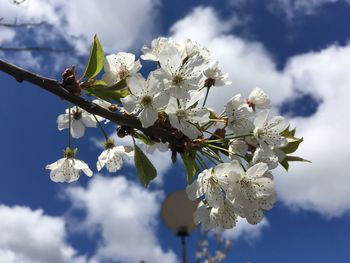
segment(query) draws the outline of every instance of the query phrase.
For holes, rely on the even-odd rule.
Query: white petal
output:
[[[200,187],[198,181],[196,180],[191,183],[191,184],[186,187],[186,192],[189,199],[193,201],[195,200],[203,195],[203,193],[204,192],[200,191]]]
[[[143,127],[146,128],[147,128],[153,125],[158,118],[158,112],[154,109],[151,107],[145,107],[141,112],[139,116],[139,118],[141,122]]]
[[[121,156],[116,152],[114,152],[114,155],[107,161],[106,166],[107,170],[112,173],[113,171],[113,173],[120,169],[123,165],[123,160]]]
[[[133,112],[136,108],[138,104],[138,102],[137,98],[133,95],[128,95],[127,97],[123,98],[121,98],[121,101],[124,107],[126,112],[130,114],[134,113]]]
[[[92,115],[92,114],[89,113],[84,111],[83,113],[82,111],[82,115],[81,119],[83,123],[86,127],[95,127],[93,128],[97,127],[97,123],[95,119]]]
[[[262,128],[264,125],[266,123],[269,112],[269,110],[263,110],[259,112],[258,112],[257,116],[254,121],[254,125],[258,128]]]
[[[128,86],[132,94],[136,96],[136,97],[140,97],[142,94],[142,93],[146,86],[146,81],[143,77],[137,76],[138,77],[133,77],[129,78],[128,82]]]
[[[108,158],[108,150],[105,150],[99,155],[98,160],[96,164],[97,168],[98,172],[99,171],[104,167],[107,162]]]
[[[259,177],[263,176],[268,170],[268,165],[265,163],[258,163],[248,169],[246,173],[247,176],[252,178]]]
[[[60,130],[67,129],[69,126],[69,115],[67,114],[62,114],[58,116],[57,120],[58,130]]]
[[[91,177],[93,174],[93,173],[85,162],[80,160],[75,159],[74,162],[74,168],[77,169],[82,170],[87,176]]]
[[[78,120],[73,119],[72,121],[71,132],[72,137],[77,139],[82,137],[84,135],[85,131],[85,126],[84,126],[82,121],[80,120],[82,119]]]
[[[66,158],[62,158],[60,159],[55,162],[51,164],[48,164],[45,168],[45,169],[54,170],[59,168],[62,164]]]
[[[169,101],[169,93],[165,91],[158,94],[153,98],[153,100],[152,104],[155,109],[159,109],[167,105]]]
[[[210,209],[202,202],[200,202],[198,206],[193,215],[193,220],[196,225],[197,225],[201,223],[203,227],[207,230],[211,228],[210,223]]]
[[[176,73],[177,70],[181,67],[182,63],[182,59],[180,54],[177,48],[171,46],[169,47],[161,52],[160,52],[159,56],[159,60],[161,67],[162,68],[172,75]]]

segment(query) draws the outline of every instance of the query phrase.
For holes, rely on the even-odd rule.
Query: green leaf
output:
[[[281,132],[281,135],[287,138],[294,138],[296,130],[295,127],[293,130],[289,130],[290,126],[288,126],[285,130]]]
[[[192,181],[193,176],[195,175],[197,170],[197,166],[195,162],[194,157],[192,157],[190,152],[185,152],[181,154],[181,155],[185,168],[187,172],[187,184],[190,184]],[[194,154],[192,155],[194,156]]]
[[[108,87],[96,86],[92,86],[84,89],[90,94],[88,95],[92,95],[107,101],[112,102],[114,101],[120,104],[121,103],[120,99],[125,97],[131,93],[126,89],[118,90],[111,89]]]
[[[303,138],[287,138],[288,142],[288,145],[282,148],[280,148],[284,153],[289,154],[295,152],[298,148],[300,144],[303,140]]]
[[[148,158],[139,147],[135,144],[134,147],[135,154],[134,159],[137,174],[142,183],[147,187],[150,181],[152,181],[157,175],[157,171],[151,162]]]
[[[153,145],[154,143],[149,137],[142,133],[137,133],[136,132],[135,137],[140,140],[146,145]]]
[[[286,169],[287,172],[289,167],[289,162],[293,162],[297,161],[302,162],[307,162],[311,163],[311,161],[307,160],[297,156],[293,156],[287,155],[280,164]]]
[[[281,167],[284,167],[287,172],[289,168],[289,164],[287,160],[285,159],[281,162],[279,163],[283,166]]]
[[[89,79],[96,77],[102,69],[103,67],[104,53],[100,43],[97,36],[95,34],[93,43],[90,50],[90,54],[88,60],[87,65],[84,72],[83,77]]]
[[[294,161],[304,162],[313,163],[310,161],[297,156],[286,156],[285,160],[289,161],[287,162]]]

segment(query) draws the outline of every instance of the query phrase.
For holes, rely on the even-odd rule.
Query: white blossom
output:
[[[149,48],[145,45],[143,46],[141,50],[143,54],[141,57],[144,60],[159,61],[159,55],[161,51],[162,51],[170,45],[174,45],[174,41],[171,39],[163,37],[159,37],[159,38],[154,39],[151,44],[151,48]]]
[[[232,186],[235,180],[239,174],[236,172],[240,172],[233,163],[223,163],[218,165],[213,168],[207,169],[200,173],[197,179],[191,185],[187,186],[186,191],[188,196],[190,200],[194,200],[205,195],[205,199],[210,207],[217,208],[221,207],[224,203],[226,196],[232,196]]]
[[[158,110],[167,105],[169,98],[169,94],[165,91],[159,89],[159,84],[153,76],[153,74],[150,74],[147,81],[141,77],[130,78],[129,83],[129,88],[132,94],[126,97],[121,99],[126,112],[130,113],[128,114],[136,113],[141,122],[143,127],[146,128],[152,126],[158,118]]]
[[[178,43],[175,43],[175,45],[181,54],[181,55],[183,59],[191,57],[197,54],[198,54],[208,62],[210,59],[210,54],[209,50],[191,39],[187,39]]]
[[[235,175],[236,177],[232,186],[232,190],[228,198],[233,201],[236,213],[240,216],[246,218],[250,224],[256,224],[263,219],[263,212],[272,208],[275,200],[274,184],[270,173],[269,173],[267,164],[263,163],[258,163],[251,167],[245,172],[237,160],[233,160],[231,165],[235,167]]]
[[[96,167],[97,165],[97,170],[100,171],[104,166],[110,173],[115,172],[123,167],[123,156],[132,157],[134,156],[134,152],[131,147],[125,146],[113,146],[113,147],[105,149],[100,155],[97,162]]]
[[[281,116],[276,116],[269,120],[267,120],[269,112],[269,110],[263,110],[257,114],[257,116],[254,121],[255,128],[254,133],[255,138],[261,143],[262,141],[266,142],[269,146],[278,148],[286,146],[288,144],[287,139],[280,134],[285,128],[284,118]]]
[[[232,202],[228,199],[224,199],[222,205],[217,208],[213,208],[207,205],[202,201],[199,204],[193,216],[194,222],[196,225],[201,224],[204,229],[208,230],[216,228],[221,230],[233,228],[236,224],[237,220],[237,216],[235,213],[235,208]]]
[[[176,47],[171,46],[159,53],[159,61],[161,68],[155,71],[155,75],[158,80],[164,85],[164,89],[169,91],[171,96],[173,96],[178,99],[187,99],[189,96],[189,90],[196,90],[200,88],[201,79],[204,77],[201,71],[201,67],[203,66],[204,60],[198,53],[184,61],[182,58],[180,53]]]
[[[212,208],[210,212],[210,216],[211,226],[213,226],[221,230],[229,229],[233,228],[236,224],[237,220],[237,216],[235,212],[235,207],[231,201],[227,199],[224,199],[223,205],[217,208]]]
[[[73,157],[64,157],[53,163],[46,166],[46,170],[47,169],[51,170],[50,175],[51,180],[55,182],[66,182],[70,183],[75,181],[79,179],[82,170],[87,176],[92,177],[93,173],[90,169],[86,163]]]
[[[229,143],[229,158],[232,160],[237,158],[237,154],[241,156],[245,156],[247,154],[248,150],[248,145],[245,141],[237,139],[231,139]]]
[[[241,97],[240,93],[230,99],[226,105],[225,107],[225,111],[228,118],[228,128],[232,130],[233,130],[236,135],[243,135],[248,134],[253,131],[254,127],[254,123],[250,120],[252,113],[249,111],[248,106],[241,98]]]
[[[256,164],[260,162],[266,163],[267,164],[269,169],[271,170],[276,168],[277,167],[279,163],[279,159],[275,152],[267,145],[263,142],[261,142],[260,147],[257,148],[254,153],[252,161],[252,164]]]
[[[250,94],[247,101],[248,105],[252,107],[255,111],[255,108],[265,109],[270,108],[270,99],[268,95],[260,88],[256,87],[258,88],[253,89],[253,90]]]
[[[223,74],[221,70],[217,61],[210,61],[206,68],[203,72],[204,76],[206,77],[203,84],[200,85],[202,86],[209,87],[213,86],[217,86],[217,87],[226,85],[230,85],[232,82],[227,80],[228,78],[228,73]]]
[[[204,229],[207,230],[214,228],[214,224],[213,223],[210,219],[210,212],[212,208],[207,205],[202,201],[200,201],[193,215],[193,221],[196,225],[201,224]]]
[[[193,106],[202,96],[202,94],[198,92],[191,92],[189,100],[181,100],[171,99],[166,109],[166,113],[168,114],[169,120],[171,125],[182,132],[191,139],[199,137],[202,134],[195,125],[196,124],[201,125],[208,122],[210,113],[208,109],[204,108],[198,108]]]
[[[87,127],[92,127],[96,128],[97,127],[97,123],[93,115],[77,107],[73,107],[75,108],[71,108],[71,136],[74,138],[80,138],[84,136],[86,126]],[[60,130],[67,129],[69,126],[69,109],[66,109],[64,114],[59,115],[57,119],[58,129]]]
[[[135,55],[131,53],[119,52],[119,53],[106,56],[104,60],[104,69],[105,73],[103,74],[102,79],[107,85],[111,86],[115,84],[121,80],[129,77],[138,75],[137,71],[138,72],[141,67],[140,60],[135,61]]]

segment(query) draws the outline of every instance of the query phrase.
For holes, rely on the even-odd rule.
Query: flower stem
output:
[[[207,169],[208,168],[206,164],[202,158],[197,152],[196,154],[196,158],[200,165],[201,165],[203,169]]]
[[[98,125],[106,140],[107,142],[109,139],[109,138],[107,134],[103,128],[101,124],[98,120],[96,116],[93,114],[92,114],[96,121]]]
[[[205,99],[204,99],[202,107],[204,107],[206,103],[207,99],[210,89],[210,87],[208,87],[206,92]]]
[[[208,145],[209,147],[219,149],[217,150],[221,150],[229,153],[234,153],[230,151],[229,150],[215,145],[209,144]]]
[[[68,135],[68,147],[71,148],[71,108],[70,104],[68,104],[69,114],[69,120]]]

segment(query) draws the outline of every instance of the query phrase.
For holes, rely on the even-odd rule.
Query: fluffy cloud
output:
[[[297,118],[293,120],[297,127],[299,134],[304,136],[305,142],[300,148],[298,155],[311,159],[313,164],[305,164],[291,165],[290,175],[276,176],[280,198],[288,204],[318,211],[328,216],[339,216],[350,209],[350,194],[349,190],[350,180],[347,167],[350,162],[350,152],[348,147],[350,143],[350,124],[345,117],[348,112],[348,101],[350,97],[350,76],[347,71],[350,67],[350,45],[343,47],[331,46],[319,52],[311,53],[294,57],[289,62],[286,69],[286,74],[293,78],[298,88],[304,91],[309,92],[323,101],[315,115],[308,118]]]
[[[270,12],[275,13],[282,13],[289,19],[293,18],[297,15],[312,15],[316,13],[320,7],[326,4],[330,4],[340,2],[346,3],[350,4],[350,0],[274,0],[266,2],[266,6]],[[238,10],[242,10],[246,5],[259,1],[260,0],[228,0],[228,4],[234,8]]]
[[[305,14],[310,15],[315,13],[319,7],[320,7],[325,4],[327,4],[339,2],[350,3],[350,1],[348,0],[274,0],[276,1],[271,1],[268,5],[271,11],[281,11],[287,15],[290,18],[295,16],[295,14]]]
[[[154,31],[156,27],[157,13],[157,9],[160,4],[158,0],[143,0],[117,1],[110,0],[102,1],[86,1],[80,0],[68,2],[63,0],[32,0],[22,5],[15,5],[9,1],[4,1],[1,6],[3,21],[10,23],[16,20],[20,23],[23,22],[40,22],[44,21],[53,26],[53,29],[49,31],[46,27],[43,31],[41,27],[36,27],[35,33],[35,38],[30,41],[42,42],[46,41],[51,37],[58,34],[65,39],[68,43],[72,43],[78,51],[87,52],[92,38],[95,33],[98,33],[101,41],[106,51],[111,52],[130,49],[137,43],[138,48],[142,42],[149,40],[150,36]],[[1,36],[4,28],[0,28]]]
[[[0,205],[0,257],[0,262],[13,263],[17,262],[32,263],[47,263],[45,262],[59,263],[70,262],[79,263],[87,262],[84,257],[79,257],[74,249],[65,242],[66,236],[64,218],[45,215],[42,210],[31,210],[30,208],[17,206],[13,207],[9,207],[4,205]]]
[[[282,171],[278,171],[275,177],[280,200],[289,206],[316,211],[327,216],[339,216],[350,209],[350,193],[347,187],[350,183],[350,178],[347,174],[347,165],[350,161],[350,153],[348,148],[350,128],[349,122],[345,121],[350,93],[349,85],[350,81],[348,70],[350,66],[350,44],[344,47],[330,46],[321,51],[295,56],[289,59],[286,67],[279,72],[276,68],[276,64],[260,43],[249,42],[227,33],[228,24],[235,26],[231,21],[221,21],[212,8],[205,8],[201,7],[196,9],[185,18],[174,25],[170,33],[176,38],[189,37],[195,39],[200,39],[200,43],[208,47],[216,59],[221,63],[223,70],[229,72],[233,85],[223,88],[218,88],[212,92],[208,105],[221,110],[224,101],[235,94],[241,93],[246,97],[255,86],[259,86],[267,91],[276,105],[304,93],[308,93],[322,101],[316,113],[308,118],[296,118],[291,120],[297,127],[298,133],[306,139],[297,154],[311,160],[313,164],[293,163],[288,176]],[[196,28],[197,23],[203,25]]]
[[[88,188],[76,187],[69,188],[67,193],[71,200],[75,209],[83,209],[86,213],[86,217],[83,223],[79,223],[84,231],[94,231],[99,228],[102,240],[91,262],[100,262],[106,260],[118,260],[122,262],[139,262],[143,260],[147,262],[177,262],[175,254],[171,251],[164,251],[160,245],[155,235],[156,228],[159,215],[161,193],[148,191],[137,184],[128,181],[123,177],[118,177],[111,179],[95,176],[94,179],[90,180]]]

